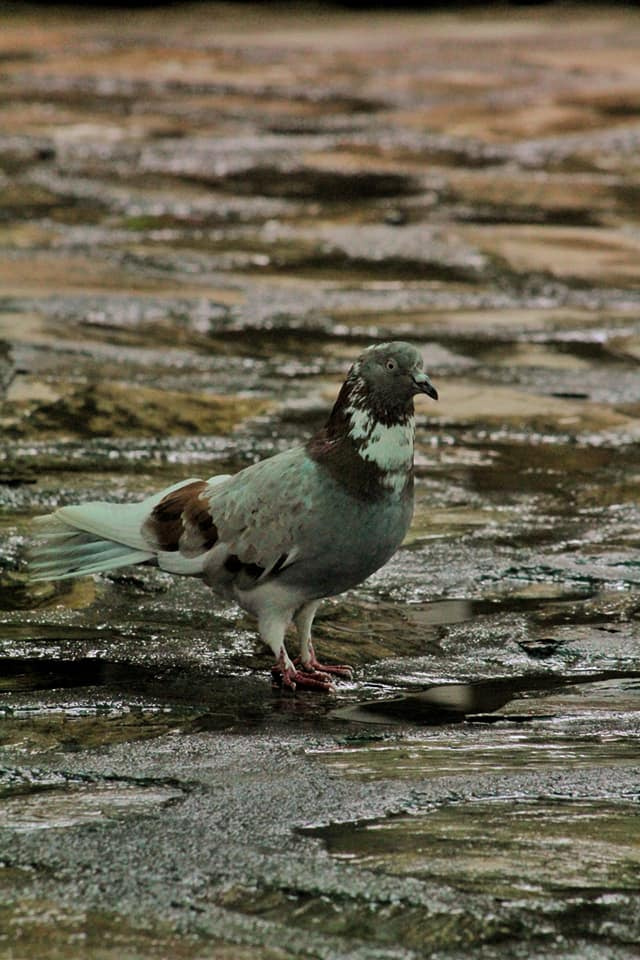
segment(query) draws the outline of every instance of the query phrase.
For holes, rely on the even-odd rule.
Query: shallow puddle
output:
[[[20,881],[13,870],[0,868],[0,885],[6,884],[11,896],[10,901],[0,905],[0,950],[9,944],[12,952],[20,951],[20,956],[36,959],[45,955],[52,960],[86,960],[88,953],[101,960],[133,960],[140,955],[155,960],[164,960],[169,957],[179,960],[197,960],[205,948],[211,960],[270,960],[268,955],[245,950],[237,945],[232,956],[224,945],[209,941],[206,945],[195,936],[187,937],[177,935],[168,923],[158,921],[151,930],[143,923],[130,922],[117,913],[98,908],[84,910],[76,906],[63,907],[53,899],[24,897],[19,893]]]
[[[108,698],[97,704],[90,701],[67,701],[57,705],[44,702],[26,705],[14,706],[10,709],[0,706],[0,751],[10,747],[13,753],[17,752],[32,756],[52,751],[76,752],[123,742],[131,742],[161,736],[177,727],[188,727],[203,715],[197,708],[183,709],[140,703],[122,703]],[[217,715],[219,728],[231,725],[234,720],[228,715]],[[212,715],[207,715],[211,729],[215,729]]]
[[[388,698],[381,695],[377,700],[360,700],[356,703],[333,710],[331,715],[336,719],[367,724],[407,723],[425,726],[459,722],[496,723],[506,721],[522,723],[541,717],[548,718],[607,714],[613,710],[620,715],[640,715],[640,672],[632,670],[610,670],[583,674],[552,672],[528,673],[524,675],[463,683],[452,682],[427,686],[422,690]],[[557,646],[548,641],[535,643],[534,648],[527,651],[534,659],[545,660],[557,652]]]
[[[604,891],[637,893],[637,876],[640,858],[640,840],[637,829],[637,805],[633,802],[611,803],[599,800],[574,800],[570,798],[526,798],[515,796],[444,804],[423,817],[401,817],[360,825],[332,826],[315,833],[323,839],[332,855],[373,870],[417,877],[451,885],[463,891],[481,893],[499,898],[574,897],[596,896]]]
[[[134,816],[156,809],[182,796],[180,789],[157,786],[138,786],[132,784],[103,783],[99,784],[70,785],[64,790],[52,789],[30,795],[4,796],[0,808],[0,829],[22,832],[68,828],[103,820],[115,821],[129,815]]]
[[[452,776],[497,775],[547,768],[573,769],[615,765],[632,765],[637,762],[640,740],[637,734],[612,736],[576,735],[559,724],[537,725],[533,732],[522,727],[524,720],[520,717],[514,721],[516,729],[501,728],[490,732],[451,731],[425,739],[410,734],[396,741],[391,738],[368,742],[364,736],[362,743],[345,743],[342,747],[313,753],[323,764],[345,776],[374,781],[389,778],[411,781]]]

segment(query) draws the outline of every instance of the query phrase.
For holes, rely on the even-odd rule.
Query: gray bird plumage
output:
[[[45,535],[35,550],[32,567],[34,579],[55,579],[81,575],[152,560],[167,572],[200,576],[214,591],[236,600],[241,607],[257,617],[261,637],[276,655],[276,674],[286,688],[304,687],[331,690],[329,674],[351,676],[348,666],[324,666],[317,661],[311,638],[311,623],[320,600],[355,586],[388,561],[404,539],[413,511],[413,482],[414,396],[422,392],[437,400],[437,393],[424,372],[421,355],[410,344],[392,341],[365,349],[351,368],[325,426],[308,443],[248,467],[235,475],[183,481],[138,503],[118,505],[100,501],[61,508],[41,519]],[[287,653],[283,637],[290,621],[296,624],[301,645],[300,666],[296,667]]]

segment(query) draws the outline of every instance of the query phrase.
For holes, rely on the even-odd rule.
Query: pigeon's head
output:
[[[377,413],[384,411],[388,414],[404,412],[412,408],[412,401],[414,396],[421,393],[437,400],[439,395],[424,370],[423,358],[417,349],[407,342],[395,341],[375,345],[366,349],[357,359],[350,370],[348,381],[352,383],[355,395],[351,399]]]
[[[422,355],[410,343],[395,341],[375,345],[365,349],[354,362],[342,387],[326,424],[309,442],[307,449],[313,459],[325,464],[338,480],[358,496],[378,496],[391,490],[398,495],[410,495],[412,473],[415,425],[413,399],[419,393],[435,399],[439,396],[424,370]]]

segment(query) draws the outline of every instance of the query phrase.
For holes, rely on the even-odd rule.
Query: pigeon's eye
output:
[[[387,370],[392,371],[393,371],[397,368],[397,364],[395,360],[391,358],[388,358],[385,364]]]

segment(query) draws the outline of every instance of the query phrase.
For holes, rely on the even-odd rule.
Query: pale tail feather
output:
[[[43,524],[43,537],[34,547],[29,568],[32,580],[36,581],[73,578],[151,560],[154,556],[154,552],[135,549],[130,546],[101,538],[91,533],[71,528],[53,515],[42,519],[48,521],[47,525]]]
[[[142,526],[156,504],[169,493],[193,481],[188,478],[137,503],[121,504],[99,501],[63,507],[51,514],[34,519],[41,529],[41,535],[33,547],[30,565],[31,579],[36,580],[66,579],[101,572],[151,560],[159,556],[142,537]]]

